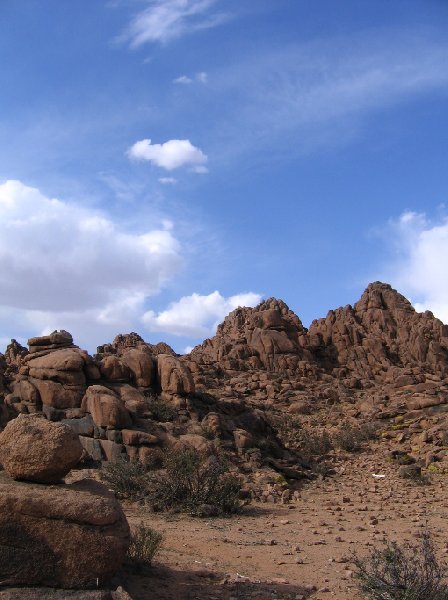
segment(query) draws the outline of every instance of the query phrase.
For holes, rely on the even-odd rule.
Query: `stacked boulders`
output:
[[[42,411],[51,420],[58,420],[67,414],[61,411],[73,409],[75,415],[87,387],[87,381],[99,379],[100,375],[97,367],[87,353],[74,346],[72,336],[66,331],[56,331],[49,335],[29,339],[29,353],[21,357],[19,372],[11,384],[11,392],[5,399],[6,404],[10,405],[17,413],[34,413]]]
[[[62,479],[79,460],[83,452],[81,444],[71,428],[64,424],[50,422],[40,415],[20,415],[9,423],[0,435],[0,459],[5,471],[0,478],[0,579],[3,586],[46,586],[54,588],[84,589],[102,587],[108,583],[125,559],[130,537],[129,527],[119,503],[103,485],[91,480],[85,480],[69,485],[62,483]]]

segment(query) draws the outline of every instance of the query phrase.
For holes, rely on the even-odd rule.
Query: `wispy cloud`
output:
[[[208,158],[200,149],[196,147],[188,140],[170,140],[162,144],[152,144],[151,139],[144,139],[137,142],[127,151],[130,158],[137,160],[150,162],[157,166],[166,170],[171,171],[183,167],[190,167],[195,173],[203,173],[207,172],[206,165]]]
[[[182,297],[179,301],[171,303],[167,309],[160,312],[148,311],[144,314],[143,321],[150,331],[167,333],[178,336],[192,337],[197,339],[213,335],[218,325],[228,313],[240,306],[248,306],[253,307],[261,301],[261,295],[251,292],[243,293],[227,297],[222,296],[217,290],[207,295],[194,294]]]
[[[448,89],[448,42],[413,31],[407,35],[376,31],[344,39],[322,40],[307,44],[290,46],[277,52],[259,50],[257,55],[212,73],[214,82],[207,87],[220,97],[218,126],[211,132],[217,148],[209,148],[215,156],[219,154],[232,160],[241,152],[266,152],[271,155],[308,152],[324,144],[342,143],[353,138],[362,128],[365,117],[430,92]]]
[[[148,43],[165,43],[200,30],[216,27],[229,19],[229,15],[221,12],[212,12],[212,7],[217,4],[219,0],[149,0],[148,6],[133,18],[124,35],[132,47],[138,47]]]
[[[172,83],[177,84],[187,85],[192,84],[196,82],[204,84],[208,82],[208,74],[205,72],[198,72],[192,77],[185,75],[180,76],[174,79]]]

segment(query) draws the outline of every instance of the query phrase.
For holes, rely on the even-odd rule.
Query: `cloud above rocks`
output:
[[[403,213],[398,220],[390,222],[387,235],[395,241],[395,259],[387,270],[386,275],[396,288],[409,297],[418,311],[430,310],[444,322],[448,324],[448,218],[444,217],[434,221],[428,218],[426,214],[407,211]]]
[[[193,294],[182,298],[176,302],[171,303],[167,309],[157,313],[151,310],[144,313],[143,320],[148,330],[154,332],[163,332],[178,336],[190,337],[198,339],[211,336],[215,333],[217,326],[229,312],[241,306],[253,307],[261,301],[261,295],[253,292],[243,293],[227,297],[222,296],[218,290],[208,295]]]
[[[200,149],[196,147],[187,139],[181,140],[173,139],[161,144],[153,144],[150,139],[144,139],[135,143],[128,151],[128,156],[132,159],[140,161],[147,161],[160,168],[170,171],[184,167],[188,167],[195,172],[200,173],[207,172],[207,167],[208,157]]]
[[[23,329],[42,330],[74,326],[85,342],[92,333],[109,330],[117,334],[117,328],[135,322],[136,315],[142,315],[145,299],[159,293],[163,286],[181,270],[183,263],[181,246],[168,226],[154,227],[149,226],[141,233],[133,233],[125,230],[103,213],[77,204],[47,197],[37,189],[28,186],[19,181],[8,180],[0,184],[0,322],[4,334],[14,325],[19,326],[11,334],[20,336]]]

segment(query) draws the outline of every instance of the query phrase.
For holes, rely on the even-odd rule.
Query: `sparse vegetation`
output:
[[[122,456],[116,460],[107,462],[102,468],[100,472],[101,479],[106,482],[113,491],[117,497],[123,499],[136,500],[144,496],[146,492],[148,472],[148,466],[138,461],[129,461]]]
[[[148,398],[149,409],[151,413],[154,420],[164,423],[165,422],[171,422],[176,418],[177,412],[175,408],[155,395]]]
[[[128,552],[128,556],[131,560],[137,572],[142,570],[146,567],[150,567],[154,558],[159,551],[163,540],[163,535],[152,528],[148,527],[142,523],[134,529],[131,535],[131,539]]]
[[[333,436],[334,445],[348,452],[354,452],[360,450],[365,442],[374,439],[376,439],[377,435],[375,427],[367,424],[360,426],[354,426],[348,422],[343,424]]]
[[[149,480],[148,493],[148,501],[154,510],[173,510],[184,511],[197,516],[237,512],[241,505],[239,498],[240,484],[239,478],[230,473],[227,461],[219,454],[208,456],[188,445],[171,451],[166,454],[164,463],[165,469],[152,475]]]
[[[448,586],[446,582],[447,571],[446,566],[439,563],[436,556],[433,540],[429,531],[425,531],[421,534],[418,545],[412,546],[400,546],[395,542],[387,542],[383,549],[374,549],[368,558],[352,557],[353,562],[356,568],[355,576],[358,582],[359,590],[370,600],[448,600]]]
[[[421,467],[415,464],[410,464],[412,465],[401,466],[399,470],[399,475],[403,478],[408,480],[416,484],[422,486],[431,484],[431,480],[429,476],[421,471]]]

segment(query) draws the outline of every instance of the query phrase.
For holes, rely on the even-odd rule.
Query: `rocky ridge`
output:
[[[215,336],[198,346],[188,355],[180,357],[166,344],[148,344],[136,333],[117,336],[113,342],[99,347],[94,358],[74,345],[71,335],[64,331],[29,340],[29,350],[12,341],[0,363],[2,425],[18,414],[43,413],[47,419],[68,424],[78,434],[86,454],[97,461],[125,456],[146,461],[168,448],[187,443],[206,450],[217,438],[239,469],[248,472],[267,465],[293,479],[303,477],[303,461],[284,447],[271,427],[268,416],[270,410],[302,414],[305,422],[320,418],[323,426],[347,420],[358,422],[380,421],[383,436],[390,444],[427,461],[442,461],[445,456],[445,417],[448,405],[448,327],[428,312],[418,314],[405,298],[385,283],[376,282],[369,285],[357,303],[330,311],[327,317],[314,321],[308,330],[282,300],[271,298],[252,308],[238,308],[230,314],[218,328]],[[328,418],[328,406],[333,407],[334,420]]]

